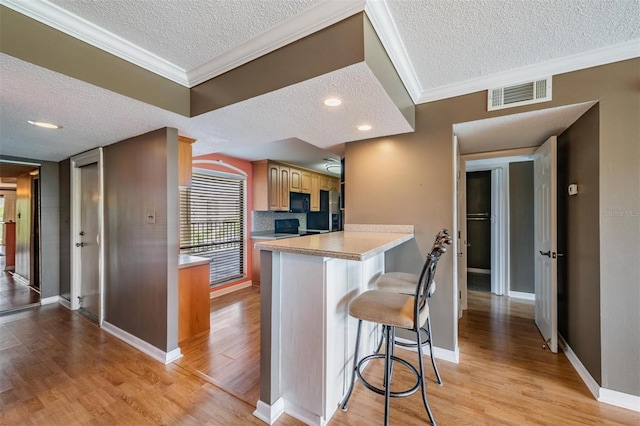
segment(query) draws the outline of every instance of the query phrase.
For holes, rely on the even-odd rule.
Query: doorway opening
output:
[[[25,162],[1,160],[0,165],[0,237],[0,312],[7,312],[39,305],[41,299],[40,290],[41,282],[40,223],[40,185],[39,172],[40,164]]]

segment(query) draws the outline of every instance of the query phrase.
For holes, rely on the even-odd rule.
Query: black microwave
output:
[[[297,213],[305,213],[310,211],[310,194],[301,193],[295,192],[290,192],[290,212]]]

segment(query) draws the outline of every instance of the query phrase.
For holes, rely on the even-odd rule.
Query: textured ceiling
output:
[[[3,55],[0,60],[0,154],[55,160],[165,126],[177,127],[181,134],[199,139],[193,148],[196,154],[217,152],[295,138],[339,153],[344,142],[411,131],[367,67],[361,64],[189,119]],[[631,48],[631,57],[640,55],[640,0],[532,0],[528,1],[370,0],[366,8],[377,28],[394,32],[398,42],[388,49],[392,58],[404,57],[419,87],[417,94],[440,89],[452,96],[447,87],[502,74],[557,59],[591,54],[595,49],[627,43]],[[264,44],[265,34],[277,27],[277,35],[288,41],[304,36],[303,26],[328,24],[330,17],[364,8],[364,0],[147,0],[125,1],[69,0],[0,0],[11,7],[41,5],[45,10],[60,9],[66,18],[75,14],[87,27],[98,27],[116,36],[121,43],[134,45],[149,52],[157,60],[187,71],[205,62],[221,60],[221,68],[234,65],[226,57],[246,59],[270,46],[275,49],[277,41]],[[565,114],[563,109],[553,109],[544,120],[531,116],[539,125],[512,127],[507,119],[500,119],[486,128],[480,125],[458,125],[460,140],[467,152],[489,151],[510,144],[538,144],[542,125],[555,123],[556,114]],[[29,118],[60,122],[65,128],[52,132],[25,124]],[[318,101],[329,95],[338,95],[346,101],[343,106],[332,111]],[[368,133],[358,132],[354,127],[365,120],[375,127]],[[578,111],[570,108],[571,117],[556,116],[560,122],[544,132],[559,128]],[[388,20],[375,16],[382,9]]]
[[[116,35],[185,70],[189,70],[233,48],[239,44],[258,35],[269,28],[293,16],[319,0],[271,0],[249,1],[219,0],[215,1],[177,0],[160,1],[156,0],[112,1],[80,0],[49,0],[50,2],[95,25]]]
[[[579,104],[546,109],[457,124],[452,127],[457,136],[461,154],[468,154],[538,146],[551,136],[560,134],[570,126],[582,115],[596,103],[588,102]]]
[[[636,0],[578,0],[515,1],[493,0],[471,1],[427,0],[388,0],[387,4],[414,70],[422,90],[428,90],[519,68],[640,38],[640,2]]]
[[[0,91],[1,153],[5,155],[59,161],[86,150],[109,144],[162,127],[176,127],[181,134],[197,139],[192,151],[197,155],[292,138],[301,139],[321,148],[331,148],[339,151],[342,143],[366,138],[408,132],[412,130],[367,66],[362,63],[298,84],[192,118],[184,117],[115,93],[30,64],[7,55],[0,54]],[[29,125],[26,120],[50,121],[62,125],[63,129],[52,131]],[[344,102],[342,106],[332,109],[323,105],[322,100],[330,95],[339,96]],[[374,124],[370,132],[359,132],[355,126],[365,122]]]

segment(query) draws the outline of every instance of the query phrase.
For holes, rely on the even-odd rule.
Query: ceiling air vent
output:
[[[552,77],[543,79],[514,85],[491,89],[488,90],[488,111],[495,110],[519,106],[548,101],[552,99],[551,93],[552,85]]]

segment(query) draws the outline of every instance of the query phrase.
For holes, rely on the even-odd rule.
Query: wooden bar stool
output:
[[[346,411],[348,402],[353,390],[356,378],[367,388],[377,393],[385,396],[385,425],[389,424],[390,397],[403,397],[411,395],[421,388],[423,402],[431,424],[436,424],[427,400],[426,388],[423,362],[422,357],[422,338],[419,327],[429,318],[429,309],[427,299],[432,287],[437,263],[442,253],[446,252],[445,244],[450,244],[451,238],[442,241],[437,241],[428,255],[418,280],[414,285],[414,291],[410,295],[379,290],[369,290],[357,296],[349,306],[349,314],[358,320],[358,325],[351,382],[348,390],[340,405],[341,410]],[[384,354],[375,353],[358,360],[358,355],[362,325],[362,321],[367,321],[383,325],[386,344]],[[396,328],[414,331],[416,335],[419,371],[405,360],[394,355],[395,333]],[[390,388],[393,363],[400,363],[413,372],[416,378],[416,382],[411,388],[393,393]],[[363,378],[361,370],[369,360],[384,358],[384,389],[374,386]]]
[[[414,294],[416,285],[419,278],[418,274],[399,272],[389,272],[381,275],[375,282],[375,289],[395,293],[410,295]],[[431,327],[430,317],[427,317],[426,323],[420,328],[427,338],[422,341],[423,346],[428,344],[432,367],[435,373],[438,385],[442,386],[443,382],[436,364],[433,349]],[[434,245],[451,244],[452,242],[448,229],[442,229],[435,237]],[[410,343],[395,341],[395,345],[408,348],[415,348],[417,343]],[[375,354],[380,352],[384,340],[385,334],[383,329]],[[436,287],[435,280],[431,286],[429,294],[426,296],[429,298],[434,294]]]

